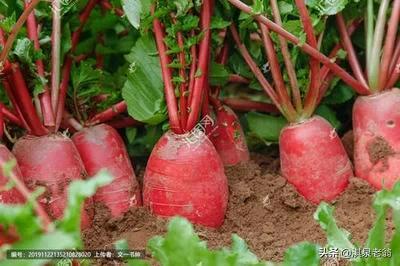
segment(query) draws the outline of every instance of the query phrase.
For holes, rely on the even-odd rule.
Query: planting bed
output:
[[[279,161],[277,151],[273,150],[265,154],[252,154],[250,162],[225,169],[229,183],[230,194],[229,203],[225,221],[221,229],[212,229],[196,226],[196,230],[201,238],[207,241],[209,247],[214,248],[231,245],[231,234],[236,233],[246,240],[253,252],[264,260],[278,261],[282,260],[284,251],[288,246],[303,241],[308,241],[325,244],[325,237],[318,224],[314,221],[313,216],[316,206],[309,203],[299,196],[291,185],[286,182],[284,178],[279,175]],[[113,242],[119,239],[127,239],[130,248],[139,249],[145,248],[147,242],[152,236],[165,233],[167,222],[150,214],[144,208],[132,209],[123,217],[118,219],[111,219],[103,207],[97,206],[94,227],[86,231],[84,239],[87,249],[94,249],[111,248]],[[357,178],[353,178],[344,194],[334,203],[338,224],[351,232],[356,242],[365,241],[368,231],[372,225],[374,214],[371,204],[374,191],[366,182]],[[140,173],[141,178],[144,173]]]

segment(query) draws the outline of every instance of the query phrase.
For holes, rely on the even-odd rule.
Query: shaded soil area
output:
[[[195,227],[201,238],[207,241],[209,247],[218,248],[231,245],[231,234],[235,233],[245,239],[252,251],[264,260],[277,261],[282,260],[285,249],[291,245],[303,241],[309,241],[324,244],[326,239],[323,232],[313,218],[316,206],[306,202],[284,178],[279,175],[279,161],[278,156],[274,151],[269,154],[253,154],[250,162],[226,169],[230,190],[229,204],[224,225],[218,229],[210,229],[199,226]],[[120,219],[110,219],[108,214],[102,206],[97,206],[96,210],[95,227],[85,232],[85,241],[87,249],[98,249],[111,248],[114,241],[120,239],[126,239],[131,249],[144,249],[149,238],[155,235],[165,233],[166,221],[152,216],[143,208],[133,209]],[[371,204],[374,191],[367,183],[359,179],[353,178],[346,192],[334,203],[338,223],[352,233],[353,239],[357,242],[364,242],[371,227],[374,219],[374,214]]]

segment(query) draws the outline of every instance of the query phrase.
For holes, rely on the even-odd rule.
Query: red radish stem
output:
[[[23,127],[30,132],[31,132],[31,128],[30,127],[25,120],[20,109],[17,101],[13,94],[13,90],[10,84],[7,79],[2,80],[2,84],[10,101],[12,105],[16,111],[18,117],[23,124]]]
[[[141,125],[141,123],[130,117],[125,117],[113,120],[112,120],[105,123],[116,129],[131,127],[139,125]]]
[[[288,48],[287,42],[282,36],[278,35],[278,38],[282,54],[287,71],[291,88],[296,109],[299,113],[302,109],[302,105],[300,91],[294,67],[291,60],[290,55]],[[283,23],[282,22],[278,5],[277,0],[270,0],[271,7],[274,18],[274,20],[277,25],[282,27]]]
[[[389,75],[395,71],[397,60],[400,59],[400,37],[398,37],[396,43],[396,47],[393,53],[393,57],[392,57],[390,66]]]
[[[47,134],[47,129],[43,127],[34,107],[31,100],[27,86],[24,80],[23,75],[21,71],[15,63],[12,67],[12,72],[10,76],[10,80],[15,87],[14,88],[13,93],[18,100],[19,103],[21,103],[19,107],[22,115],[26,118],[30,128],[33,134],[38,136]]]
[[[185,130],[190,131],[195,125],[198,119],[200,108],[200,103],[204,94],[205,88],[208,81],[208,67],[209,63],[210,51],[211,32],[210,28],[211,22],[211,15],[213,11],[212,5],[210,0],[204,0],[202,4],[201,15],[200,14],[201,24],[201,29],[203,33],[203,38],[200,43],[199,48],[199,60],[196,72],[197,71],[200,71],[200,75],[196,76],[194,82],[191,100],[189,104],[190,111],[187,123]]]
[[[188,101],[189,103],[192,101],[194,84],[195,79],[196,69],[198,58],[197,53],[198,55],[197,48],[194,44],[191,48],[191,56],[192,60],[190,68],[189,79],[189,97]],[[191,37],[195,36],[195,34],[193,30],[191,32]]]
[[[400,20],[400,0],[394,0],[392,9],[392,13],[388,23],[388,29],[386,35],[385,44],[383,50],[379,75],[379,91],[385,89],[386,84],[391,60],[393,55],[395,44],[397,32],[398,25]]]
[[[115,14],[122,17],[124,15],[124,11],[119,8],[114,8],[108,0],[100,0],[100,5],[104,8],[108,10],[112,10],[116,13]]]
[[[79,131],[83,129],[83,128],[82,124],[77,121],[73,116],[66,111],[65,110],[63,118],[66,124],[73,128],[74,130]]]
[[[122,101],[114,105],[102,112],[101,113],[97,114],[89,120],[88,124],[97,124],[106,122],[114,118],[118,115],[122,113],[127,111],[127,105],[125,101]]]
[[[180,77],[183,81],[180,85],[180,97],[179,108],[180,118],[181,128],[184,128],[186,126],[187,118],[187,97],[186,93],[188,84],[187,83],[187,78],[185,69],[186,67],[186,63],[184,51],[184,41],[183,36],[181,32],[177,32],[177,40],[178,46],[181,51],[179,54],[179,61],[181,66],[179,72]],[[176,19],[172,18],[174,24],[176,24]]]
[[[52,13],[53,17],[52,22],[52,32],[51,41],[52,45],[51,58],[51,100],[52,104],[53,112],[57,114],[59,99],[60,87],[60,68],[61,60],[60,56],[61,48],[61,4],[60,0],[52,0]]]
[[[41,0],[32,0],[28,7],[26,7],[24,11],[18,19],[14,26],[13,27],[8,37],[7,41],[3,47],[3,48],[0,55],[0,73],[3,72],[4,68],[4,64],[7,57],[8,53],[12,47],[13,44],[16,38],[18,33],[30,14]]]
[[[177,105],[177,101],[175,95],[174,88],[172,82],[172,75],[171,71],[168,66],[171,61],[169,57],[166,52],[167,49],[163,41],[164,35],[161,23],[156,17],[153,22],[153,29],[159,54],[164,85],[165,96],[167,104],[169,119],[171,128],[175,133],[179,134],[183,132],[182,128],[181,128],[178,114]],[[154,6],[152,6],[152,14],[154,14]]]
[[[261,36],[263,41],[269,63],[271,67],[271,71],[275,84],[278,97],[285,115],[291,119],[295,120],[297,115],[295,110],[291,102],[284,83],[282,74],[280,70],[280,66],[272,40],[270,37],[270,33],[268,29],[265,25],[259,24],[261,32]],[[237,43],[238,37],[235,29],[233,34],[235,34],[234,38]]]
[[[39,95],[41,106],[41,110],[43,115],[44,125],[52,127],[55,125],[55,121],[53,112],[51,104],[51,100],[49,90],[46,83],[44,87],[44,92]],[[34,47],[36,51],[40,50],[40,46],[38,38],[38,32],[36,20],[34,12],[32,12],[27,19],[27,29],[28,37],[33,41]],[[43,78],[45,77],[44,65],[42,59],[37,59],[36,63],[38,75]],[[29,4],[29,0],[25,0],[25,8],[27,8]]]
[[[232,34],[234,40],[237,46],[246,62],[249,66],[253,73],[256,77],[265,91],[269,96],[274,104],[279,110],[282,114],[284,114],[289,117],[290,118],[289,119],[294,121],[297,119],[294,117],[290,117],[289,116],[283,109],[279,100],[274,90],[265,77],[252,58],[247,49],[240,40],[239,35],[236,29],[232,24],[230,27]]]
[[[275,113],[275,114],[279,113],[279,111],[276,107],[275,105],[262,102],[253,101],[241,99],[231,98],[224,98],[222,101],[224,104],[235,110],[240,111],[248,112],[251,111],[256,111],[268,113]]]
[[[56,132],[61,122],[64,111],[65,100],[69,83],[72,64],[72,60],[71,56],[75,51],[82,31],[84,26],[89,18],[90,15],[93,9],[96,5],[98,0],[89,0],[87,4],[82,12],[79,17],[80,25],[77,30],[72,33],[72,39],[71,48],[70,52],[66,56],[62,70],[62,79],[61,84],[59,88],[59,95],[57,107],[56,118]]]
[[[115,129],[105,124],[83,129],[74,135],[72,139],[78,150],[87,171],[90,176],[97,174],[101,169],[106,169],[114,178],[112,183],[99,189],[94,196],[94,202],[100,202],[106,205],[110,210],[113,217],[120,216],[132,207],[141,205],[141,198],[139,186],[130,160],[123,141]]]
[[[336,64],[330,61],[330,59],[308,44],[306,43],[302,43],[300,39],[287,31],[278,25],[262,15],[256,14],[251,10],[253,9],[239,0],[227,0],[232,4],[244,12],[249,14],[253,14],[255,19],[260,22],[266,25],[271,31],[275,32],[296,45],[303,51],[327,66],[328,68],[338,76],[346,83],[353,88],[360,94],[368,94],[369,90],[359,82],[355,79],[345,70]]]
[[[8,178],[12,180],[16,187],[10,191],[5,192],[1,192],[1,197],[0,202],[9,203],[22,203],[32,197],[30,192],[22,180],[21,172],[17,164],[13,170],[9,172],[9,176],[4,178],[3,171],[3,165],[11,160],[15,160],[15,158],[11,152],[3,145],[0,144],[0,169],[2,170],[0,174],[0,181],[1,185],[6,184]],[[42,222],[42,229],[46,232],[50,231],[51,220],[41,205],[34,200],[32,203],[36,213]]]
[[[319,61],[312,58],[310,61],[310,81],[308,91],[305,99],[304,106],[304,114],[309,117],[314,111],[319,94],[320,78],[320,70]],[[314,33],[313,26],[304,1],[302,0],[296,0],[296,5],[299,11],[301,21],[302,21],[303,28],[306,34],[306,38],[308,43],[309,43],[313,49],[318,49],[317,39]]]
[[[24,127],[22,122],[21,121],[18,117],[17,115],[16,115],[5,107],[2,103],[0,103],[0,107],[2,111],[2,114],[4,117],[6,119],[18,126],[22,127],[22,128]]]
[[[229,75],[228,81],[232,83],[238,83],[245,84],[249,84],[250,82],[249,80],[239,75],[235,74],[230,74],[232,75]]]

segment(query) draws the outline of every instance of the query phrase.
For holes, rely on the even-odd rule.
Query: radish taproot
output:
[[[15,144],[12,151],[16,158],[20,167],[23,179],[28,188],[33,190],[40,186],[46,187],[46,192],[40,196],[39,201],[43,207],[53,219],[59,219],[63,216],[63,212],[67,202],[67,187],[70,182],[74,180],[86,178],[87,174],[78,151],[72,141],[67,137],[61,134],[54,134],[39,137],[35,136],[26,136],[19,139]],[[82,217],[81,228],[87,228],[92,224],[93,214],[92,202],[89,198],[85,203],[85,207],[82,211]]]
[[[219,227],[223,222],[228,199],[227,181],[224,171],[223,165],[213,145],[203,132],[199,131],[195,139],[191,140],[191,133],[185,134],[176,134],[172,132],[168,132],[162,136],[154,148],[148,161],[144,178],[144,183],[143,200],[153,213],[161,216],[168,217],[178,215],[183,216],[195,223],[213,227]]]
[[[216,115],[216,121],[214,126],[210,135],[210,139],[214,145],[216,149],[219,154],[224,165],[229,166],[235,165],[241,162],[249,161],[250,157],[244,133],[238,118],[234,112],[228,107],[221,104],[214,104],[214,107]]]
[[[386,188],[392,188],[393,186],[400,177],[400,136],[399,132],[400,120],[400,90],[396,88],[375,95],[365,96],[359,96],[356,101],[353,108],[353,127],[355,143],[354,148],[356,176],[365,179],[377,189]]]
[[[208,85],[208,69],[210,54],[211,31],[210,27],[213,2],[209,0],[204,0],[201,5],[199,31],[196,26],[190,32],[190,36],[195,36],[195,29],[202,37],[198,45],[193,43],[190,48],[184,48],[182,41],[184,32],[173,33],[171,30],[166,32],[178,38],[178,44],[181,48],[177,54],[169,54],[169,49],[166,45],[165,38],[165,26],[172,26],[186,16],[183,14],[171,18],[168,11],[163,18],[154,17],[153,24],[153,30],[159,54],[170,126],[170,131],[166,132],[156,144],[149,158],[145,173],[143,187],[143,201],[145,206],[149,208],[152,213],[164,217],[179,215],[187,218],[194,223],[217,228],[223,224],[228,198],[228,185],[221,159],[213,145],[204,132],[204,127],[199,122],[202,99],[206,99]],[[179,112],[173,81],[174,73],[181,79],[186,76],[180,85]],[[177,71],[169,66],[173,55],[178,57],[183,67]],[[185,62],[185,51],[192,62],[189,67]],[[157,5],[161,2],[153,4],[152,13],[154,13]],[[178,14],[174,9],[170,12]],[[191,12],[197,12],[194,8]]]
[[[89,176],[93,176],[103,169],[108,171],[114,179],[112,183],[101,188],[97,191],[93,199],[95,203],[98,202],[102,203],[110,209],[112,217],[120,216],[131,208],[129,207],[141,205],[141,194],[137,180],[130,160],[126,149],[122,139],[114,128],[105,124],[101,124],[93,127],[86,128],[81,131],[76,133],[72,138],[73,141],[78,150]]]
[[[263,73],[242,41],[234,24],[230,26],[231,33],[236,46],[255,77],[272,102],[285,117],[289,123],[281,132],[279,140],[281,167],[282,174],[297,190],[302,196],[316,205],[322,201],[331,201],[337,198],[346,188],[353,173],[350,160],[334,128],[325,119],[312,115],[326,91],[332,79],[326,66],[320,66],[322,53],[319,53],[315,34],[304,1],[295,1],[299,12],[301,23],[305,32],[307,42],[301,45],[301,48],[307,47],[314,51],[314,57],[317,53],[319,58],[312,57],[308,64],[309,76],[308,89],[302,100],[296,72],[296,61],[291,59],[291,55],[286,39],[280,37],[276,40],[272,38],[269,26],[273,25],[278,33],[291,34],[283,30],[279,7],[277,0],[270,0],[270,7],[275,23],[261,15],[253,17],[258,21],[258,32],[264,49],[264,53],[267,57],[274,86],[272,86]],[[251,8],[240,1],[230,0],[231,3],[247,13],[252,13]],[[282,62],[280,61],[275,48],[275,42],[279,46],[282,53]],[[288,84],[286,84],[281,68],[282,63],[287,71]],[[332,50],[331,57],[335,57],[340,48],[339,44]],[[299,41],[295,36],[291,36],[293,40]],[[308,67],[300,64],[302,70]],[[325,83],[319,81],[324,79]]]
[[[331,201],[344,191],[348,184],[349,178],[353,176],[351,163],[345,150],[334,128],[324,119],[318,116],[313,117],[303,122],[286,126],[282,131],[280,137],[280,150],[281,170],[283,175],[287,178],[289,182],[295,186],[300,193],[313,203],[318,203],[323,199],[327,201]]]

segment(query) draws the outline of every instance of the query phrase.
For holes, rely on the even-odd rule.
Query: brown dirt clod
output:
[[[387,162],[387,158],[395,154],[395,152],[388,142],[383,138],[383,137],[379,136],[371,140],[367,145],[367,149],[371,163],[375,164],[382,160]]]

